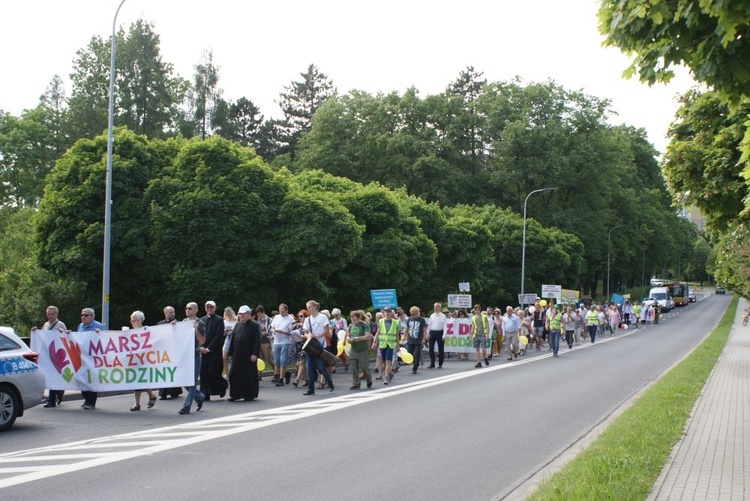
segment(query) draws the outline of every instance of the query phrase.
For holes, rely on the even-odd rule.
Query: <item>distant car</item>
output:
[[[12,328],[6,327],[0,327],[0,432],[10,429],[18,417],[23,415],[25,411],[41,403],[45,386],[45,377],[37,364],[38,354],[30,350],[28,346],[17,336]]]
[[[689,292],[688,297],[688,302],[696,302],[696,296],[694,292]]]
[[[720,294],[722,295],[726,294],[725,288],[721,287],[717,287],[716,290],[716,294]]]

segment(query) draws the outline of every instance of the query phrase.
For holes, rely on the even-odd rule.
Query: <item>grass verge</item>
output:
[[[672,448],[681,437],[687,420],[697,398],[726,343],[737,308],[738,299],[735,295],[715,330],[688,357],[666,374],[610,425],[591,445],[554,475],[540,484],[530,499],[537,500],[589,499],[602,500],[643,500],[648,496]]]

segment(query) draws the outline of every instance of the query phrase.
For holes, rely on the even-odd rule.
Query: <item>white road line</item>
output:
[[[426,381],[417,381],[355,394],[349,394],[318,401],[301,403],[283,407],[153,429],[74,442],[15,452],[0,455],[0,474],[21,473],[14,476],[0,480],[0,489],[64,474],[175,449],[214,439],[233,435],[310,417],[419,390],[478,376],[490,372],[504,370],[552,357],[551,352],[531,358],[469,371],[437,377]],[[642,331],[642,329],[632,329],[617,336],[603,339],[594,344],[589,343],[564,351],[563,355],[571,351],[592,348]],[[69,460],[65,463],[40,466],[5,467],[6,464],[45,461],[53,458]],[[93,451],[88,453],[54,455],[58,452],[67,452],[72,450]],[[131,451],[124,448],[136,448]],[[83,461],[69,462],[76,459]]]

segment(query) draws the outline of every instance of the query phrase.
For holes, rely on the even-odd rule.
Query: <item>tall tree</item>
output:
[[[310,64],[305,73],[300,73],[302,81],[294,81],[288,86],[284,86],[284,92],[280,93],[280,97],[278,103],[284,115],[283,128],[279,129],[281,133],[280,141],[284,145],[279,153],[289,153],[294,161],[296,154],[297,144],[302,134],[310,130],[312,123],[312,117],[325,100],[335,94],[336,90],[331,79],[320,71],[314,64]]]
[[[119,116],[118,124],[122,124],[134,131],[154,138],[163,137],[174,129],[177,104],[183,100],[187,84],[183,79],[173,76],[173,65],[162,60],[160,49],[160,37],[155,32],[152,24],[139,19],[130,26],[122,48],[122,53],[118,53],[118,57],[126,63],[117,71]]]
[[[67,107],[66,92],[62,78],[56,74],[53,77],[45,91],[40,98],[40,104],[49,110],[49,127],[54,138],[52,146],[56,158],[59,158],[71,144],[70,129],[69,111]]]
[[[235,102],[228,103],[220,99],[215,122],[216,126],[216,133],[227,139],[238,142],[244,146],[258,150],[261,145],[261,128],[264,118],[259,109],[253,102],[243,96]]]
[[[215,125],[214,123],[218,106],[220,102],[222,91],[218,88],[219,76],[219,67],[214,64],[212,49],[206,49],[203,54],[200,63],[194,66],[193,86],[189,93],[190,106],[194,127],[194,133],[204,139],[212,134]]]
[[[115,109],[115,125],[125,125],[132,130],[154,137],[163,137],[174,133],[179,112],[177,106],[183,99],[186,89],[186,81],[174,75],[172,65],[163,61],[160,52],[160,41],[152,24],[139,20],[130,26],[127,32],[120,28],[115,37],[116,54]],[[93,37],[86,48],[77,51],[71,75],[73,87],[69,102],[70,118],[75,138],[94,137],[107,128],[109,100],[109,77],[111,40],[105,40],[100,37]]]
[[[485,152],[485,146],[481,136],[483,114],[476,108],[476,102],[480,97],[487,79],[482,79],[483,72],[477,72],[471,65],[459,74],[458,78],[448,86],[448,96],[456,97],[460,100],[460,104],[447,129],[449,138],[461,154],[467,158],[468,168],[461,169],[475,175],[483,168],[482,162]]]

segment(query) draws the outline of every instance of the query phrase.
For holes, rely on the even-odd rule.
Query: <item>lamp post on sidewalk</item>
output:
[[[607,292],[606,301],[609,301],[610,297],[610,256],[611,244],[610,246],[611,232],[615,229],[620,228],[624,225],[617,225],[617,226],[610,228],[608,234],[608,243],[607,266]]]
[[[525,241],[526,237],[526,225],[527,203],[530,196],[536,193],[557,189],[557,187],[549,187],[535,190],[529,193],[526,197],[524,203],[523,217],[522,248],[521,282],[521,294],[522,296],[525,292],[524,284],[525,280],[525,251],[526,245]]]
[[[109,97],[107,154],[106,169],[105,209],[104,236],[103,273],[102,288],[102,313],[101,320],[103,325],[108,329],[109,323],[110,273],[111,222],[112,200],[112,171],[113,137],[114,95],[115,71],[116,43],[116,22],[119,11],[126,0],[121,0],[113,19],[111,45],[110,84]]]

